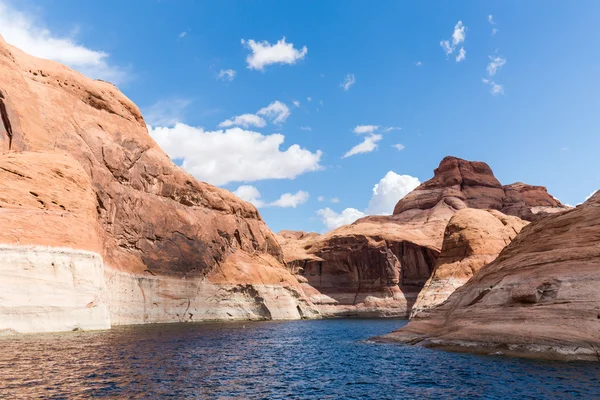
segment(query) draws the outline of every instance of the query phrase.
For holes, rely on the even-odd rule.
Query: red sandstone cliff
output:
[[[140,322],[226,318],[275,318],[265,305],[268,295],[255,294],[249,284],[288,294],[293,307],[280,317],[298,317],[310,311],[296,279],[285,270],[281,248],[255,208],[227,191],[198,181],[175,165],[150,137],[139,109],[114,86],[106,82],[90,79],[57,63],[32,57],[9,45],[0,38],[0,222],[0,244],[17,246],[38,245],[88,250],[100,254],[107,269],[108,302],[112,302],[111,311],[113,321]],[[208,309],[221,306],[213,304],[194,305],[202,295],[203,285],[217,284],[205,290],[209,298],[245,297],[231,308],[243,309],[249,304],[254,311],[212,312]],[[177,288],[177,282],[185,282],[185,289]]]
[[[495,261],[485,266],[440,306],[420,313],[406,327],[379,339],[464,351],[557,359],[582,360],[600,360],[600,292],[598,288],[600,279],[600,191],[583,204],[567,212],[546,217],[525,227]]]

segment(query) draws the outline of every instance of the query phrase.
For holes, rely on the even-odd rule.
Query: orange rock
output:
[[[227,285],[262,284],[299,288],[299,282],[284,268],[281,248],[255,208],[227,191],[196,180],[172,162],[150,137],[139,109],[112,84],[88,78],[58,63],[33,57],[9,45],[0,37],[0,202],[1,244],[30,244],[91,250],[100,254],[106,267],[122,273],[128,279],[165,277]],[[124,287],[124,278],[113,280]],[[127,315],[127,321],[135,321],[135,315]],[[149,298],[148,292],[134,298]],[[154,321],[139,315],[142,322]],[[187,304],[185,297],[177,304]],[[198,290],[189,290],[196,297]]]
[[[599,360],[600,338],[600,245],[600,191],[576,208],[560,214],[548,216],[525,227],[495,261],[485,266],[463,286],[452,294],[446,302],[435,308],[420,313],[405,327],[380,339],[465,351],[484,353],[499,353],[517,356],[577,360]]]

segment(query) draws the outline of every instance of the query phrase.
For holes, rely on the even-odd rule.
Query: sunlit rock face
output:
[[[174,164],[150,137],[138,108],[111,83],[90,79],[60,64],[32,57],[9,45],[0,38],[0,225],[0,244],[43,246],[91,251],[98,254],[103,261],[104,275],[113,276],[118,272],[124,276],[116,286],[107,285],[106,301],[114,320],[135,323],[181,321],[186,317],[173,318],[170,308],[175,306],[175,300],[163,295],[162,286],[140,284],[147,299],[153,299],[164,310],[157,314],[165,317],[146,318],[122,291],[123,287],[134,287],[125,281],[131,277],[134,282],[159,282],[164,279],[166,287],[178,287],[174,282],[181,279],[184,287],[209,288],[211,284],[228,288],[247,285],[263,285],[256,295],[248,295],[236,304],[235,318],[261,315],[265,318],[297,318],[314,316],[297,280],[284,268],[281,248],[255,208],[227,191],[198,181]],[[280,287],[286,293],[299,293],[283,297],[285,306],[267,306]],[[219,319],[229,317],[223,306],[217,311],[199,311],[198,315]],[[258,313],[261,303],[271,311]],[[230,292],[233,299],[240,299],[240,293]],[[115,298],[123,299],[120,306]],[[221,297],[227,299],[226,290]]]
[[[468,282],[454,292],[442,305],[420,313],[405,327],[380,339],[484,353],[498,353],[518,356],[576,360],[600,360],[598,353],[600,346],[600,289],[600,191],[583,204],[569,211],[545,217],[525,227],[500,254],[497,259],[479,270]]]
[[[303,277],[304,290],[325,315],[366,316],[408,316],[422,287],[428,282],[427,291],[421,296],[420,307],[427,307],[442,301],[454,290],[468,280],[470,275],[462,272],[466,268],[474,270],[493,260],[516,233],[524,223],[521,219],[531,220],[568,209],[547,193],[545,188],[521,184],[503,186],[495,177],[490,167],[483,162],[469,161],[454,157],[445,157],[435,170],[433,178],[422,184],[398,202],[392,216],[370,216],[322,235],[301,232],[281,231],[277,237],[284,250],[286,264],[292,272]],[[450,269],[458,274],[445,277],[443,283],[432,276],[444,243],[444,233],[454,215],[468,209],[489,210],[478,213],[463,212],[463,217],[470,216],[465,222],[472,225],[473,232],[487,229],[486,224],[503,226],[486,237],[494,242],[488,246],[475,245],[474,254],[468,253],[462,254],[467,259],[462,263],[449,248],[451,237],[447,238],[447,260],[452,257],[459,267]],[[443,276],[449,269],[442,266],[439,270],[439,276]]]
[[[493,261],[521,230],[528,222],[517,217],[505,215],[499,211],[464,208],[453,215],[445,229],[443,245],[434,270],[432,274],[421,291],[411,311],[411,318],[422,311],[436,306],[443,302],[458,288],[464,284],[480,269],[485,265]]]

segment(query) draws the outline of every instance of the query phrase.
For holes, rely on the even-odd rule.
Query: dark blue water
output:
[[[99,397],[128,398],[181,398],[234,399],[257,398],[280,399],[463,399],[507,399],[600,398],[600,365],[595,363],[559,363],[459,354],[400,345],[367,343],[365,339],[397,329],[406,322],[398,320],[327,320],[315,321],[162,325],[119,328],[110,331],[35,335],[30,335],[0,339],[0,398],[80,398]]]

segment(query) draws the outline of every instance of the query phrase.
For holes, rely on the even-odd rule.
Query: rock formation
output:
[[[468,208],[496,210],[529,220],[554,212],[568,209],[547,193],[545,188],[519,184],[504,186],[495,178],[490,167],[482,162],[472,162],[453,157],[445,157],[434,172],[434,177],[422,184],[398,202],[392,216],[368,216],[324,235],[284,232],[277,235],[284,250],[287,266],[292,272],[305,278],[303,285],[307,293],[325,315],[362,316],[408,316],[420,290],[432,274],[442,247],[446,226],[456,212]],[[492,218],[500,223],[509,221],[516,228],[520,222],[493,212],[477,214],[485,219]],[[481,256],[488,250],[487,256],[473,258],[471,262],[475,266],[475,258],[492,260],[501,249],[494,245],[487,250],[477,249]],[[432,296],[441,298],[451,289],[448,285],[439,295],[431,291]],[[500,237],[510,239],[510,234],[495,232]],[[458,285],[465,277],[461,275],[453,284]]]
[[[446,226],[442,249],[435,268],[431,276],[421,291],[411,311],[411,318],[422,311],[442,303],[458,288],[464,284],[483,266],[493,261],[521,230],[528,223],[518,217],[507,216],[496,210],[485,210],[466,208],[455,213]]]
[[[226,191],[198,181],[171,162],[150,136],[138,108],[110,83],[89,79],[57,63],[32,57],[9,45],[0,38],[0,223],[3,228],[0,234],[0,281],[26,286],[28,292],[37,293],[26,301],[13,289],[0,301],[0,329],[29,330],[43,329],[42,319],[65,322],[45,325],[52,330],[105,327],[112,324],[247,318],[253,319],[310,317],[317,313],[304,296],[297,280],[284,268],[281,248],[255,208]],[[70,303],[59,293],[71,295]],[[72,274],[72,285],[65,274]]]
[[[557,359],[582,360],[600,360],[600,221],[600,192],[596,192],[590,199],[576,208],[560,214],[548,216],[525,227],[495,261],[485,266],[464,285],[453,293],[446,302],[435,308],[419,313],[406,327],[379,339],[464,351]]]

